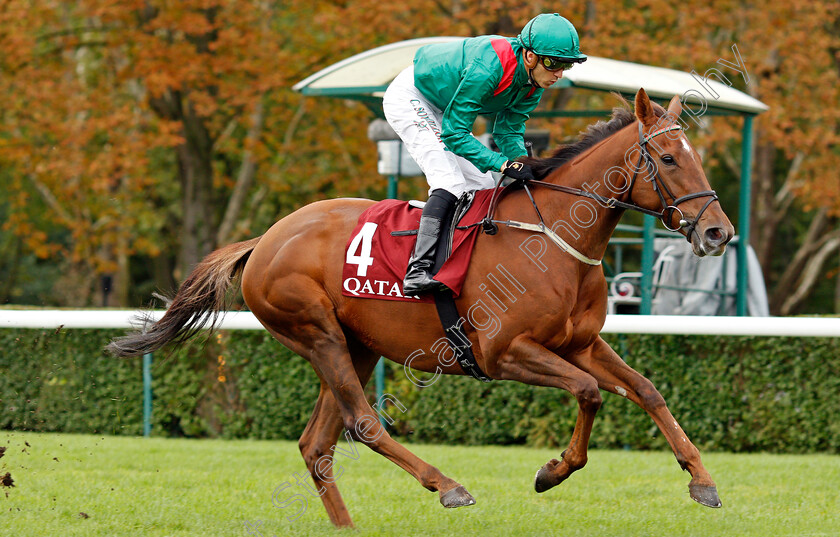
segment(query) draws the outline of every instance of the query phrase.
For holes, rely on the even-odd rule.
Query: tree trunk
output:
[[[754,155],[754,173],[752,179],[752,209],[750,227],[750,243],[754,249],[760,264],[767,274],[771,269],[779,218],[775,204],[775,172],[774,168],[775,150],[771,143],[765,142],[761,129],[756,129],[755,134],[756,143]]]
[[[836,314],[840,313],[840,256],[837,257],[838,265],[836,270],[837,272],[835,283],[834,302],[834,313]]]
[[[213,166],[214,142],[202,116],[197,115],[190,102],[188,90],[182,93],[180,89],[169,88],[160,95],[148,97],[151,107],[159,117],[180,122],[182,126],[181,135],[184,141],[176,149],[180,181],[182,189],[182,225],[174,278],[181,281],[187,277],[196,263],[213,250],[216,244],[214,231],[218,224],[213,205]],[[188,40],[201,54],[211,54],[211,44],[218,38],[216,29],[203,34],[190,36]],[[200,10],[211,26],[215,19],[218,9],[212,7]],[[147,9],[139,13],[143,22],[147,22],[159,15],[156,9]]]
[[[151,271],[153,276],[155,289],[160,290],[163,294],[167,296],[174,293],[174,291],[177,287],[177,282],[174,278],[173,258],[165,253],[151,259]],[[157,305],[162,307],[162,304]]]
[[[21,261],[21,256],[23,248],[23,241],[18,235],[10,235],[7,243],[8,249],[4,249],[0,253],[3,257],[4,263],[8,268],[7,275],[0,287],[0,305],[12,301],[12,293],[16,283]]]
[[[827,209],[823,208],[817,212],[811,222],[808,230],[793,257],[787,264],[785,270],[769,295],[770,310],[773,315],[788,315],[792,313],[803,304],[818,282],[820,272],[832,253],[840,246],[840,229],[825,233],[831,224]]]
[[[216,227],[212,203],[213,173],[212,161],[213,155],[213,144],[208,132],[200,118],[196,116],[187,101],[184,106],[185,111],[182,121],[184,142],[177,149],[182,195],[183,220],[181,234],[181,242],[176,271],[176,280],[184,280],[196,264],[215,247],[213,231]]]
[[[228,202],[227,207],[216,237],[216,244],[226,244],[232,240],[233,228],[238,220],[248,192],[253,184],[256,168],[256,164],[252,149],[259,141],[264,123],[264,104],[262,98],[257,103],[251,118],[251,124],[246,139],[242,162],[234,190]]]
[[[836,231],[830,235],[825,237],[826,240],[821,241],[821,246],[813,255],[809,257],[796,287],[790,295],[786,297],[780,309],[780,315],[790,315],[796,313],[798,309],[802,306],[818,283],[825,264],[828,260],[836,251],[840,251],[840,232]]]
[[[131,282],[130,273],[130,261],[129,257],[126,253],[125,249],[121,248],[117,255],[117,260],[118,270],[112,286],[113,291],[112,298],[108,306],[124,307],[130,307],[129,298]]]

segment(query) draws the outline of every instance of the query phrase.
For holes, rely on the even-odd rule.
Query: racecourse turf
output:
[[[5,536],[298,536],[579,536],[729,536],[736,537],[840,536],[840,456],[704,453],[704,463],[716,480],[724,508],[712,510],[691,501],[686,490],[689,479],[669,452],[591,451],[588,465],[556,488],[540,495],[533,491],[533,473],[560,450],[513,447],[468,447],[409,445],[409,449],[464,485],[478,501],[474,506],[449,510],[439,504],[437,494],[425,490],[409,475],[379,455],[360,445],[357,459],[335,455],[341,471],[337,481],[357,529],[334,531],[320,502],[293,481],[306,470],[293,441],[202,440],[44,434],[0,431],[0,478],[8,473],[15,486],[0,486],[0,535]],[[279,504],[299,493],[308,498],[306,510],[293,521],[286,520],[302,503],[293,500],[284,510],[272,505],[272,492],[287,483],[274,497]]]

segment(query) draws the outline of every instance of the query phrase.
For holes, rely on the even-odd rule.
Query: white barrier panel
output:
[[[610,333],[757,336],[832,337],[840,337],[840,318],[778,317],[743,317],[608,315],[602,333]],[[139,326],[134,320],[142,313],[136,310],[0,310],[0,328],[120,328],[127,329]],[[225,329],[263,329],[261,325],[251,312],[227,312],[219,327]],[[148,311],[154,321],[164,315],[162,310]]]
[[[631,315],[608,315],[602,333],[663,334],[704,335],[745,336],[783,336],[806,337],[840,337],[840,318],[778,317],[734,317],[657,315],[653,316]]]
[[[158,321],[163,315],[165,310],[150,310],[146,311],[130,310],[0,310],[0,328],[37,328],[46,329],[63,327],[68,328],[104,328],[127,329],[140,327],[139,317],[148,315],[153,320]],[[226,329],[263,329],[263,327],[251,312],[226,312],[220,327]]]
[[[130,328],[136,326],[132,319],[139,313],[135,310],[0,310],[0,328],[57,328],[61,327],[72,328]],[[161,316],[162,312],[151,312],[156,320]]]

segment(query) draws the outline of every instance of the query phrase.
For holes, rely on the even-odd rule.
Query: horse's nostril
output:
[[[708,242],[715,245],[719,244],[724,241],[725,236],[721,228],[710,228],[705,231],[705,235]]]

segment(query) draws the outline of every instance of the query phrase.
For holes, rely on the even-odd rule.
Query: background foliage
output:
[[[342,196],[385,197],[385,180],[377,174],[375,148],[365,135],[372,113],[360,104],[295,94],[290,87],[313,72],[359,52],[404,39],[434,35],[516,34],[525,21],[541,11],[559,10],[577,25],[587,54],[704,73],[721,58],[732,62],[736,44],[747,68],[749,80],[727,70],[733,84],[771,106],[756,122],[752,242],[764,269],[774,314],[840,312],[840,224],[840,186],[836,174],[840,159],[840,6],[835,0],[819,0],[799,5],[784,1],[690,0],[677,3],[660,0],[572,0],[553,5],[515,0],[421,0],[407,4],[370,1],[183,0],[178,2],[91,0],[0,0],[0,159],[0,303],[72,306],[99,305],[109,296],[111,305],[134,306],[147,303],[155,289],[171,290],[197,260],[219,245],[260,234],[273,222],[301,205],[323,198]],[[739,169],[740,118],[706,118],[689,135],[704,157],[706,169],[728,212],[735,213]],[[616,104],[608,95],[552,91],[544,100],[543,107],[605,109]],[[532,121],[532,126],[551,129],[556,144],[572,137],[590,120]],[[402,182],[401,196],[422,196],[421,180]],[[110,295],[103,291],[103,277],[109,278]]]
[[[840,426],[836,419],[836,395],[840,389],[839,341],[835,338],[783,338],[656,336],[610,336],[610,340],[630,365],[653,381],[692,440],[703,450],[743,452],[760,451],[796,453],[817,452],[840,453]],[[206,346],[198,342],[184,348],[154,355],[154,435],[237,438],[298,439],[317,399],[318,379],[308,364],[262,332],[232,331],[216,334]],[[0,329],[0,344],[6,351],[0,355],[0,429],[139,435],[142,430],[141,360],[119,360],[103,355],[102,346],[121,331],[95,330],[44,331]],[[386,392],[393,394],[406,408],[406,413],[388,404],[387,411],[395,419],[391,433],[411,441],[452,444],[526,444],[534,446],[566,447],[573,429],[578,405],[569,393],[508,382],[481,383],[466,377],[444,377],[422,390],[410,383],[401,367],[387,361]],[[590,445],[603,448],[668,449],[652,420],[640,409],[621,397],[604,393],[604,405],[597,415]]]

